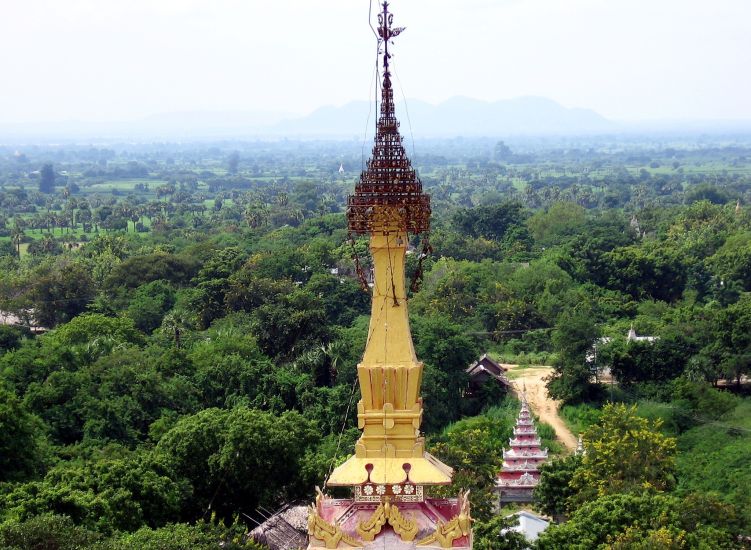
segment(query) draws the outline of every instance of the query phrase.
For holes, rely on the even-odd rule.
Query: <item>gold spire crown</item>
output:
[[[404,27],[392,28],[393,14],[388,12],[388,3],[384,2],[382,12],[378,15],[379,25],[378,30],[379,44],[383,44],[383,78],[380,110],[371,157],[368,161],[366,170],[362,172],[354,194],[348,197],[348,225],[351,232],[364,234],[383,229],[384,218],[379,215],[385,207],[396,212],[397,216],[390,215],[387,222],[406,233],[418,234],[429,230],[430,210],[430,197],[422,192],[422,184],[411,164],[403,146],[403,139],[399,132],[399,123],[396,117],[389,63],[389,43],[403,31]]]

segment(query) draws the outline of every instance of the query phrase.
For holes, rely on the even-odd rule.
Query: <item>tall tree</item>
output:
[[[599,334],[593,318],[592,312],[584,308],[567,312],[560,316],[552,336],[553,348],[559,353],[554,365],[554,372],[547,385],[549,393],[554,398],[569,402],[581,401],[587,397],[593,389],[591,382],[592,374],[590,367],[587,361],[587,355]]]
[[[571,486],[571,481],[576,471],[581,466],[582,455],[571,455],[564,458],[560,458],[544,464],[540,467],[540,480],[534,491],[535,502],[541,511],[552,516],[558,516],[567,512],[568,500],[576,492]]]
[[[40,171],[39,192],[49,194],[54,192],[55,178],[55,172],[52,163],[47,163],[42,166]]]
[[[46,327],[52,327],[68,321],[85,310],[86,306],[94,297],[94,289],[91,274],[83,262],[60,259],[56,264],[50,267],[44,266],[37,271],[32,285],[32,297],[35,318],[39,325]]]
[[[243,407],[236,407],[230,411],[215,409],[206,409],[196,415],[183,417],[173,428],[162,437],[156,448],[157,456],[176,474],[188,480],[192,487],[192,494],[184,510],[195,519],[210,509],[227,517],[237,510],[253,510],[260,504],[274,506],[291,497],[300,496],[309,489],[300,475],[306,451],[320,438],[315,425],[296,412],[287,412],[279,416]]]
[[[579,494],[573,498],[578,501],[587,500],[593,496],[600,496],[632,490],[650,489],[660,491],[668,490],[674,486],[676,440],[661,433],[662,420],[651,421],[637,415],[636,407],[609,403],[604,408],[599,422],[588,429],[583,436],[586,451],[581,466],[574,474],[571,485]]]

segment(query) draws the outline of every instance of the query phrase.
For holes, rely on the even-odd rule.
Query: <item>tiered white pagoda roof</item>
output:
[[[503,451],[503,459],[535,459],[546,460],[548,457],[548,449],[519,450],[513,449]]]
[[[514,437],[509,439],[510,448],[503,451],[503,464],[502,469],[497,478],[496,485],[501,492],[501,499],[507,501],[527,501],[531,499],[533,489],[539,482],[539,465],[548,459],[548,449],[541,448],[541,440],[537,433],[526,398],[522,397],[522,404],[513,433]]]
[[[531,438],[510,438],[509,443],[513,449],[519,447],[539,447],[541,444],[541,439],[538,437],[533,437]]]
[[[539,483],[539,477],[534,476],[528,472],[522,473],[522,475],[515,479],[499,479],[497,483],[498,487],[510,487],[528,489],[532,489]]]
[[[518,425],[514,427],[513,431],[514,435],[518,435],[529,434],[536,435],[537,431],[535,426],[531,422],[527,425]]]

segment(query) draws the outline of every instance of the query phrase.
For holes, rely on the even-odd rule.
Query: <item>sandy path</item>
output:
[[[551,374],[553,368],[546,366],[519,368],[519,365],[503,364],[505,368],[509,369],[509,377],[518,395],[525,390],[527,400],[532,410],[542,421],[551,425],[554,429],[558,439],[570,450],[574,450],[577,445],[577,439],[565,424],[558,414],[560,402],[552,399],[548,396],[544,378]]]

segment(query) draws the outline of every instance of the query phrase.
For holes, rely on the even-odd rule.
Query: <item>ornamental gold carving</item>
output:
[[[369,519],[360,523],[356,528],[358,533],[365,541],[373,541],[376,535],[378,535],[385,524],[389,523],[394,530],[404,541],[409,542],[413,541],[417,533],[418,529],[417,523],[413,520],[405,518],[401,513],[396,505],[391,503],[389,497],[385,497],[387,498],[378,506]]]
[[[345,543],[352,547],[362,547],[363,545],[357,540],[343,532],[339,526],[328,522],[321,517],[319,513],[324,496],[318,487],[316,487],[317,495],[316,500],[316,504],[310,507],[308,518],[308,532],[309,536],[318,540],[322,541],[327,549],[336,549],[339,545],[340,541]]]
[[[443,548],[451,548],[454,541],[464,536],[469,536],[471,532],[471,525],[472,519],[470,516],[468,495],[469,491],[465,492],[460,492],[458,501],[460,508],[460,513],[449,521],[445,523],[439,521],[435,532],[417,542],[417,546],[425,546],[437,543]]]

